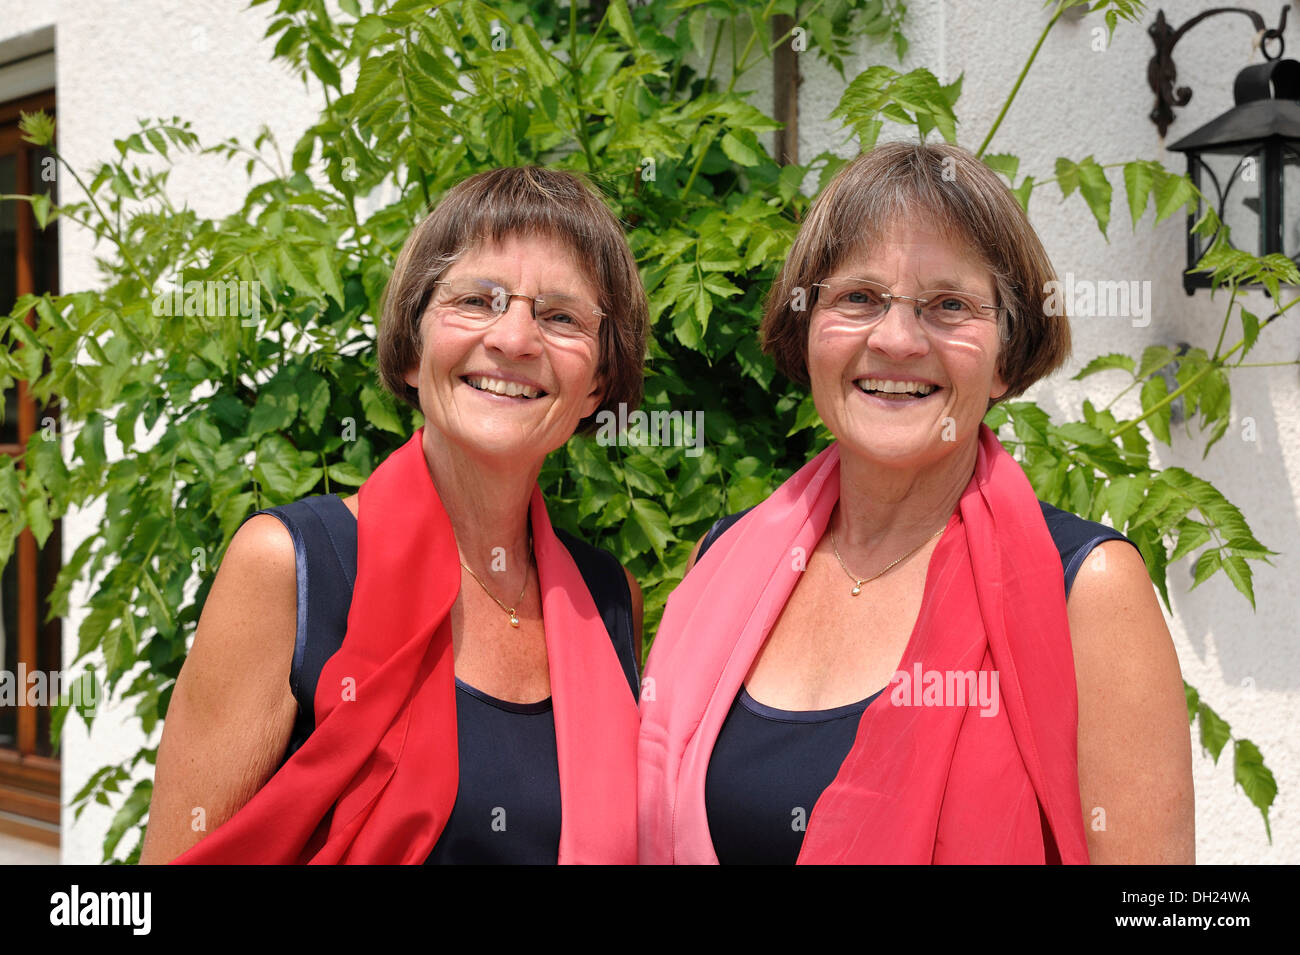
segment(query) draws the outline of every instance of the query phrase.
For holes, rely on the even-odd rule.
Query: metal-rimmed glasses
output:
[[[1002,312],[1009,312],[1008,307],[984,303],[971,293],[942,289],[923,292],[918,296],[908,296],[892,293],[885,285],[856,277],[837,277],[813,284],[817,291],[817,306],[847,321],[867,326],[882,318],[897,299],[912,302],[915,313],[925,326],[938,332],[947,333],[985,321],[997,321]],[[1002,335],[1006,335],[1005,323],[998,322]]]
[[[524,298],[530,302],[534,320],[543,335],[551,340],[564,341],[595,337],[604,312],[583,298],[556,293],[534,296],[509,291],[491,282],[475,280],[434,281],[435,291],[434,305],[452,310],[464,320],[483,327],[489,326],[508,310],[512,298]]]

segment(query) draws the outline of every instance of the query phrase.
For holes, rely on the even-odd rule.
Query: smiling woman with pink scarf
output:
[[[1122,534],[1039,501],[1023,472],[982,420],[993,403],[1019,395],[1065,362],[1071,345],[1067,318],[1043,306],[1053,268],[1015,198],[980,161],[956,146],[884,145],[847,166],[814,205],[771,292],[762,329],[764,348],[788,376],[810,386],[818,412],[836,440],[755,508],[719,521],[696,549],[692,568],[669,601],[646,668],[639,747],[639,856],[644,863],[984,863],[1193,862],[1194,848],[1190,743],[1178,661],[1142,558]]]

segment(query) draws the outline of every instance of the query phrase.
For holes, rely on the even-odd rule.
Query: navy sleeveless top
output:
[[[722,864],[795,864],[800,851],[807,820],[818,798],[834,779],[854,743],[862,714],[883,689],[862,701],[820,711],[785,711],[754,701],[742,686],[720,731],[711,756],[706,778],[706,812],[715,852]],[[1129,539],[1108,526],[1086,520],[1040,501],[1042,512],[1061,559],[1067,597],[1077,573],[1088,553],[1103,541]],[[697,557],[743,515],[744,511],[717,521],[703,539]]]
[[[452,813],[426,864],[556,864],[558,857],[561,811],[555,729],[551,699],[524,704],[500,700],[456,679],[459,785]],[[297,576],[297,629],[289,684],[299,707],[284,759],[288,759],[306,740],[314,728],[314,699],[323,664],[342,646],[357,568],[357,523],[337,494],[304,499],[260,512],[273,515],[287,527],[294,541]],[[555,529],[579,569],[610,636],[635,700],[639,688],[629,587],[621,566],[612,555]]]

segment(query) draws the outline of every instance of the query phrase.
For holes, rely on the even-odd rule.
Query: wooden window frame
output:
[[[36,753],[40,707],[17,706],[16,746],[0,748],[0,831],[57,847],[60,842],[61,799],[60,794],[61,759]],[[56,646],[61,638],[60,620],[41,622],[39,614],[43,596],[38,592],[38,579],[51,588],[60,563],[60,529],[57,522],[42,554],[30,529],[23,529],[10,560],[17,563],[18,602],[17,613],[17,659],[26,664],[28,673],[37,669],[39,643]],[[20,112],[44,111],[53,116],[56,110],[53,89],[0,103],[0,154],[16,154],[17,194],[31,193],[29,153],[34,147],[22,140],[17,125]],[[17,202],[17,296],[36,292],[35,257],[37,228],[29,204]],[[42,416],[58,416],[58,400],[40,409],[21,380],[17,384],[17,444],[0,444],[0,452],[21,457]],[[34,328],[37,316],[30,312],[26,319]]]

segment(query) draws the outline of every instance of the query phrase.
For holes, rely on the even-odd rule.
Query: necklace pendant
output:
[[[855,583],[855,584],[851,591],[851,596],[856,596],[860,594],[861,590],[861,583]]]
[[[519,620],[515,612],[511,611],[509,619],[510,625],[515,628],[519,628]]]

